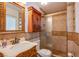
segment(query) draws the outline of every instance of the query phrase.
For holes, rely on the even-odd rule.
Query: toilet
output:
[[[37,53],[37,57],[51,57],[52,53],[49,49],[40,49],[40,42],[39,38],[35,38],[37,39],[35,41],[31,41],[37,43],[36,49],[38,54]]]
[[[41,50],[37,51],[38,55],[38,57],[51,57],[52,55],[51,51],[47,49],[39,49]]]

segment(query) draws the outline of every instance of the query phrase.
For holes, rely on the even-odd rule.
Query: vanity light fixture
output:
[[[47,2],[41,2],[41,5],[47,5]]]

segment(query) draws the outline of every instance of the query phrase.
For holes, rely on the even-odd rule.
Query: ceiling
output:
[[[39,7],[45,14],[48,14],[60,11],[66,10],[67,4],[66,2],[48,2],[47,5],[41,5],[41,2],[29,2],[25,4],[28,6],[32,6],[33,5],[34,6],[35,5]]]

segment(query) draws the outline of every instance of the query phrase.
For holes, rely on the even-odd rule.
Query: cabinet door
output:
[[[28,8],[29,12],[29,22],[28,31],[31,32],[40,32],[41,30],[41,13],[33,7],[30,7]]]
[[[32,28],[33,26],[33,32],[36,32],[37,30],[37,16],[34,12],[33,16],[32,25],[33,23]]]
[[[5,24],[6,12],[6,6],[4,2],[0,2],[0,31],[5,31]]]
[[[41,15],[38,15],[38,30],[40,33],[41,29]]]
[[[33,25],[33,32],[40,32],[41,28],[41,19],[40,15],[36,14],[33,14],[33,21],[32,19]]]

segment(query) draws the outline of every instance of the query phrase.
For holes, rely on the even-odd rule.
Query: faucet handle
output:
[[[19,43],[19,41],[20,39],[15,37],[15,43]]]
[[[3,49],[5,46],[6,48],[7,42],[7,40],[5,39],[3,39],[2,44]]]

